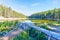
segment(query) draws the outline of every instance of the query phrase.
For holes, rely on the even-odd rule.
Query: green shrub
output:
[[[24,31],[12,39],[13,40],[47,40],[46,37],[47,36],[43,33],[40,33],[40,32],[32,28],[29,29],[25,31]]]
[[[29,37],[31,37],[31,40],[47,40],[45,36],[47,36],[43,34],[45,33],[41,33],[35,29],[31,28],[28,30],[27,31],[28,35],[29,33]]]
[[[14,21],[10,21],[0,22],[0,32],[4,33],[2,32],[8,32],[13,29],[16,28],[17,28],[18,21],[16,20]]]
[[[49,29],[47,25],[46,24],[42,24],[41,26],[40,24],[40,27],[45,29]]]
[[[29,40],[29,38],[28,34],[24,31],[22,32],[14,38],[11,40]]]

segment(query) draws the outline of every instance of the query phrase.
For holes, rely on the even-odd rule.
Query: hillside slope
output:
[[[42,11],[44,12],[39,12],[35,13],[28,17],[34,19],[38,19],[49,20],[60,20],[60,8],[56,9],[56,8],[52,10]]]
[[[4,17],[5,18],[26,18],[26,16],[21,13],[19,13],[13,10],[9,7],[10,8],[0,5],[0,16]]]

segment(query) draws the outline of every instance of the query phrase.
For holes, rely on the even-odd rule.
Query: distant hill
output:
[[[5,6],[0,5],[0,16],[1,16],[5,18],[24,18],[28,17],[24,15],[25,14],[19,13],[13,10],[9,7],[9,8]]]
[[[37,20],[36,19],[50,20],[55,20],[59,21],[60,19],[60,8],[56,9],[56,8],[52,10],[42,11],[44,12],[39,12],[35,13],[30,16],[29,17],[29,18]]]

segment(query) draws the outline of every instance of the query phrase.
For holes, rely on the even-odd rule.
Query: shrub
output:
[[[24,31],[22,32],[14,38],[12,39],[15,40],[29,40],[29,38],[28,34]]]

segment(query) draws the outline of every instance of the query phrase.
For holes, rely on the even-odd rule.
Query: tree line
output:
[[[2,5],[0,5],[0,16],[7,18],[12,18],[10,17],[15,18],[26,18],[26,16],[24,14],[17,12],[14,10],[13,11],[11,7],[7,7]]]
[[[35,13],[28,17],[32,19],[30,20],[34,19],[34,20],[38,19],[47,20],[52,20],[59,21],[60,19],[60,8],[57,9],[56,7],[55,9],[46,11],[40,12]]]

